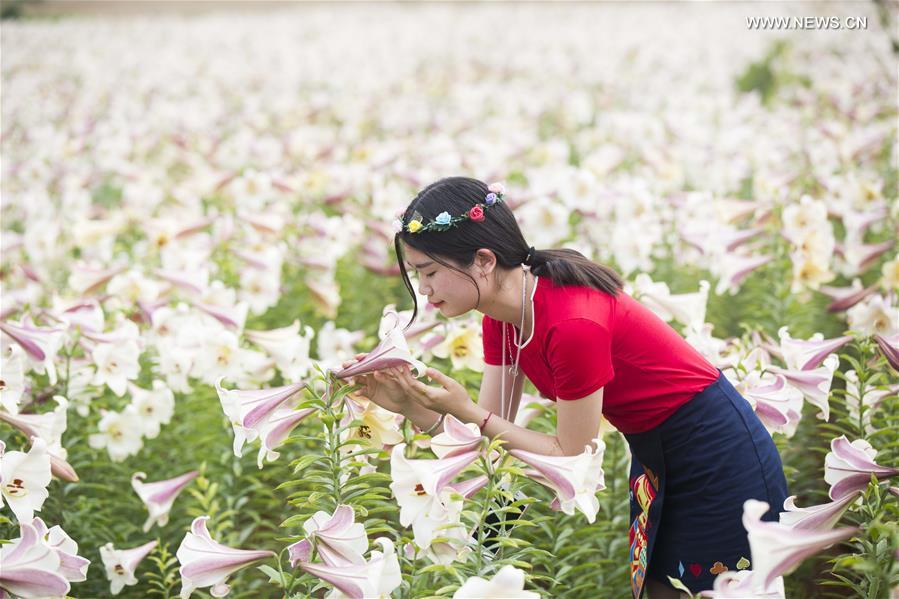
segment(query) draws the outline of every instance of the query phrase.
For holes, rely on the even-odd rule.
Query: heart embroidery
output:
[[[689,568],[694,577],[698,577],[701,573],[702,569],[701,565],[697,563],[692,563],[694,564],[690,564]]]
[[[720,573],[728,570],[729,569],[719,561],[714,563],[714,564],[710,569],[711,573],[716,575]]]
[[[747,558],[743,557],[741,557],[739,561],[735,564],[738,570],[743,570],[749,567],[750,566],[750,562]]]

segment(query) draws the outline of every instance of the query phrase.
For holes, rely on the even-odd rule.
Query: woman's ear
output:
[[[493,251],[489,249],[484,248],[477,250],[473,263],[479,272],[479,276],[485,277],[491,274],[497,266],[497,260]]]

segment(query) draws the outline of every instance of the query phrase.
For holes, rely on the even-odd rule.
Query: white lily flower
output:
[[[507,599],[540,599],[540,593],[524,590],[525,580],[525,572],[511,565],[505,565],[489,580],[476,576],[471,577],[453,594],[453,599],[481,599],[486,598]]]
[[[819,418],[825,421],[829,420],[829,396],[834,373],[839,365],[839,357],[835,354],[830,354],[819,368],[806,370],[792,370],[784,369],[774,366],[768,366],[767,371],[783,376],[790,385],[800,391],[808,402],[820,409]]]
[[[30,316],[26,315],[18,322],[10,320],[6,321],[0,321],[0,331],[21,346],[31,367],[41,374],[46,373],[51,384],[57,384],[57,374],[55,362],[59,350],[64,343],[66,327],[40,327],[34,324]]]
[[[0,362],[0,407],[13,414],[18,413],[18,405],[24,390],[24,371],[25,357],[24,352],[19,345],[4,343],[2,347],[3,358]]]
[[[318,555],[326,565],[337,566],[366,563],[364,555],[370,544],[363,524],[355,522],[355,514],[351,505],[339,505],[331,516],[325,511],[318,511],[302,525],[308,537],[290,546],[291,565],[295,566],[298,561],[309,562],[301,557],[310,553],[309,539],[314,540]]]
[[[360,395],[353,396],[345,396],[346,415],[343,420],[342,425],[346,425],[355,420],[363,421],[359,426],[341,432],[341,442],[351,439],[361,439],[364,445],[348,445],[343,449],[348,453],[367,447],[381,448],[398,444],[404,439],[396,415]]]
[[[889,478],[899,473],[899,468],[882,466],[873,461],[878,452],[865,439],[858,439],[850,443],[843,434],[831,441],[831,451],[825,456],[825,481],[831,485],[829,494],[832,499],[837,500],[857,490],[861,490],[868,486],[872,473],[879,479]]]
[[[125,340],[116,342],[98,344],[91,350],[91,356],[96,367],[96,371],[93,381],[94,385],[106,385],[118,396],[123,396],[127,388],[128,381],[137,379],[140,373],[140,367],[139,363],[140,351],[138,344],[132,340]]]
[[[128,456],[136,454],[142,447],[141,426],[140,417],[133,406],[129,405],[122,412],[104,411],[98,424],[99,433],[91,434],[88,438],[89,445],[95,449],[106,448],[111,460],[118,462],[123,460]]]
[[[479,328],[467,324],[462,326],[451,326],[443,341],[431,348],[432,354],[439,358],[450,359],[454,370],[468,369],[478,372],[483,372],[483,346],[481,340],[481,332]]]
[[[801,416],[803,397],[801,391],[787,384],[784,377],[780,375],[762,375],[754,369],[741,381],[734,386],[750,404],[765,427],[772,434],[776,432],[792,437],[795,433],[796,427]]]
[[[135,572],[140,563],[157,545],[158,541],[154,540],[135,548],[128,550],[117,550],[111,542],[100,547],[100,556],[105,568],[107,577],[110,581],[110,593],[117,596],[125,586],[131,586],[138,583]]]
[[[142,434],[148,438],[154,438],[159,435],[161,425],[169,423],[173,415],[175,405],[174,396],[171,390],[161,380],[153,380],[153,390],[144,389],[132,384],[129,388],[132,398],[131,404],[134,408],[140,419]]]
[[[850,335],[831,339],[824,339],[822,333],[817,333],[807,340],[792,339],[787,327],[781,327],[778,332],[781,353],[788,369],[793,370],[810,370],[819,366],[828,356],[853,339]]]
[[[40,511],[49,494],[47,488],[51,479],[51,463],[46,444],[42,439],[35,437],[31,449],[26,453],[18,451],[5,452],[5,443],[0,440],[0,508],[6,502],[20,523],[31,523],[34,517],[34,511]]]
[[[889,298],[879,294],[872,294],[848,310],[847,314],[850,327],[866,335],[878,335],[886,337],[899,333],[899,308],[893,305]]]

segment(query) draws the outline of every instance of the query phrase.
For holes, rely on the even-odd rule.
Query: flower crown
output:
[[[502,183],[493,183],[488,186],[488,192],[482,203],[476,204],[466,212],[458,216],[453,217],[447,211],[441,212],[432,222],[424,223],[422,215],[418,211],[414,212],[408,224],[404,224],[399,217],[394,222],[394,227],[397,232],[420,233],[430,231],[445,231],[454,227],[460,223],[469,220],[475,222],[482,222],[485,218],[486,211],[498,201],[502,201],[505,189]]]

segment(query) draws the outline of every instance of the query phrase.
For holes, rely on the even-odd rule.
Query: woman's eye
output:
[[[436,274],[436,271],[425,275],[426,278],[430,278],[431,277],[435,274]]]

